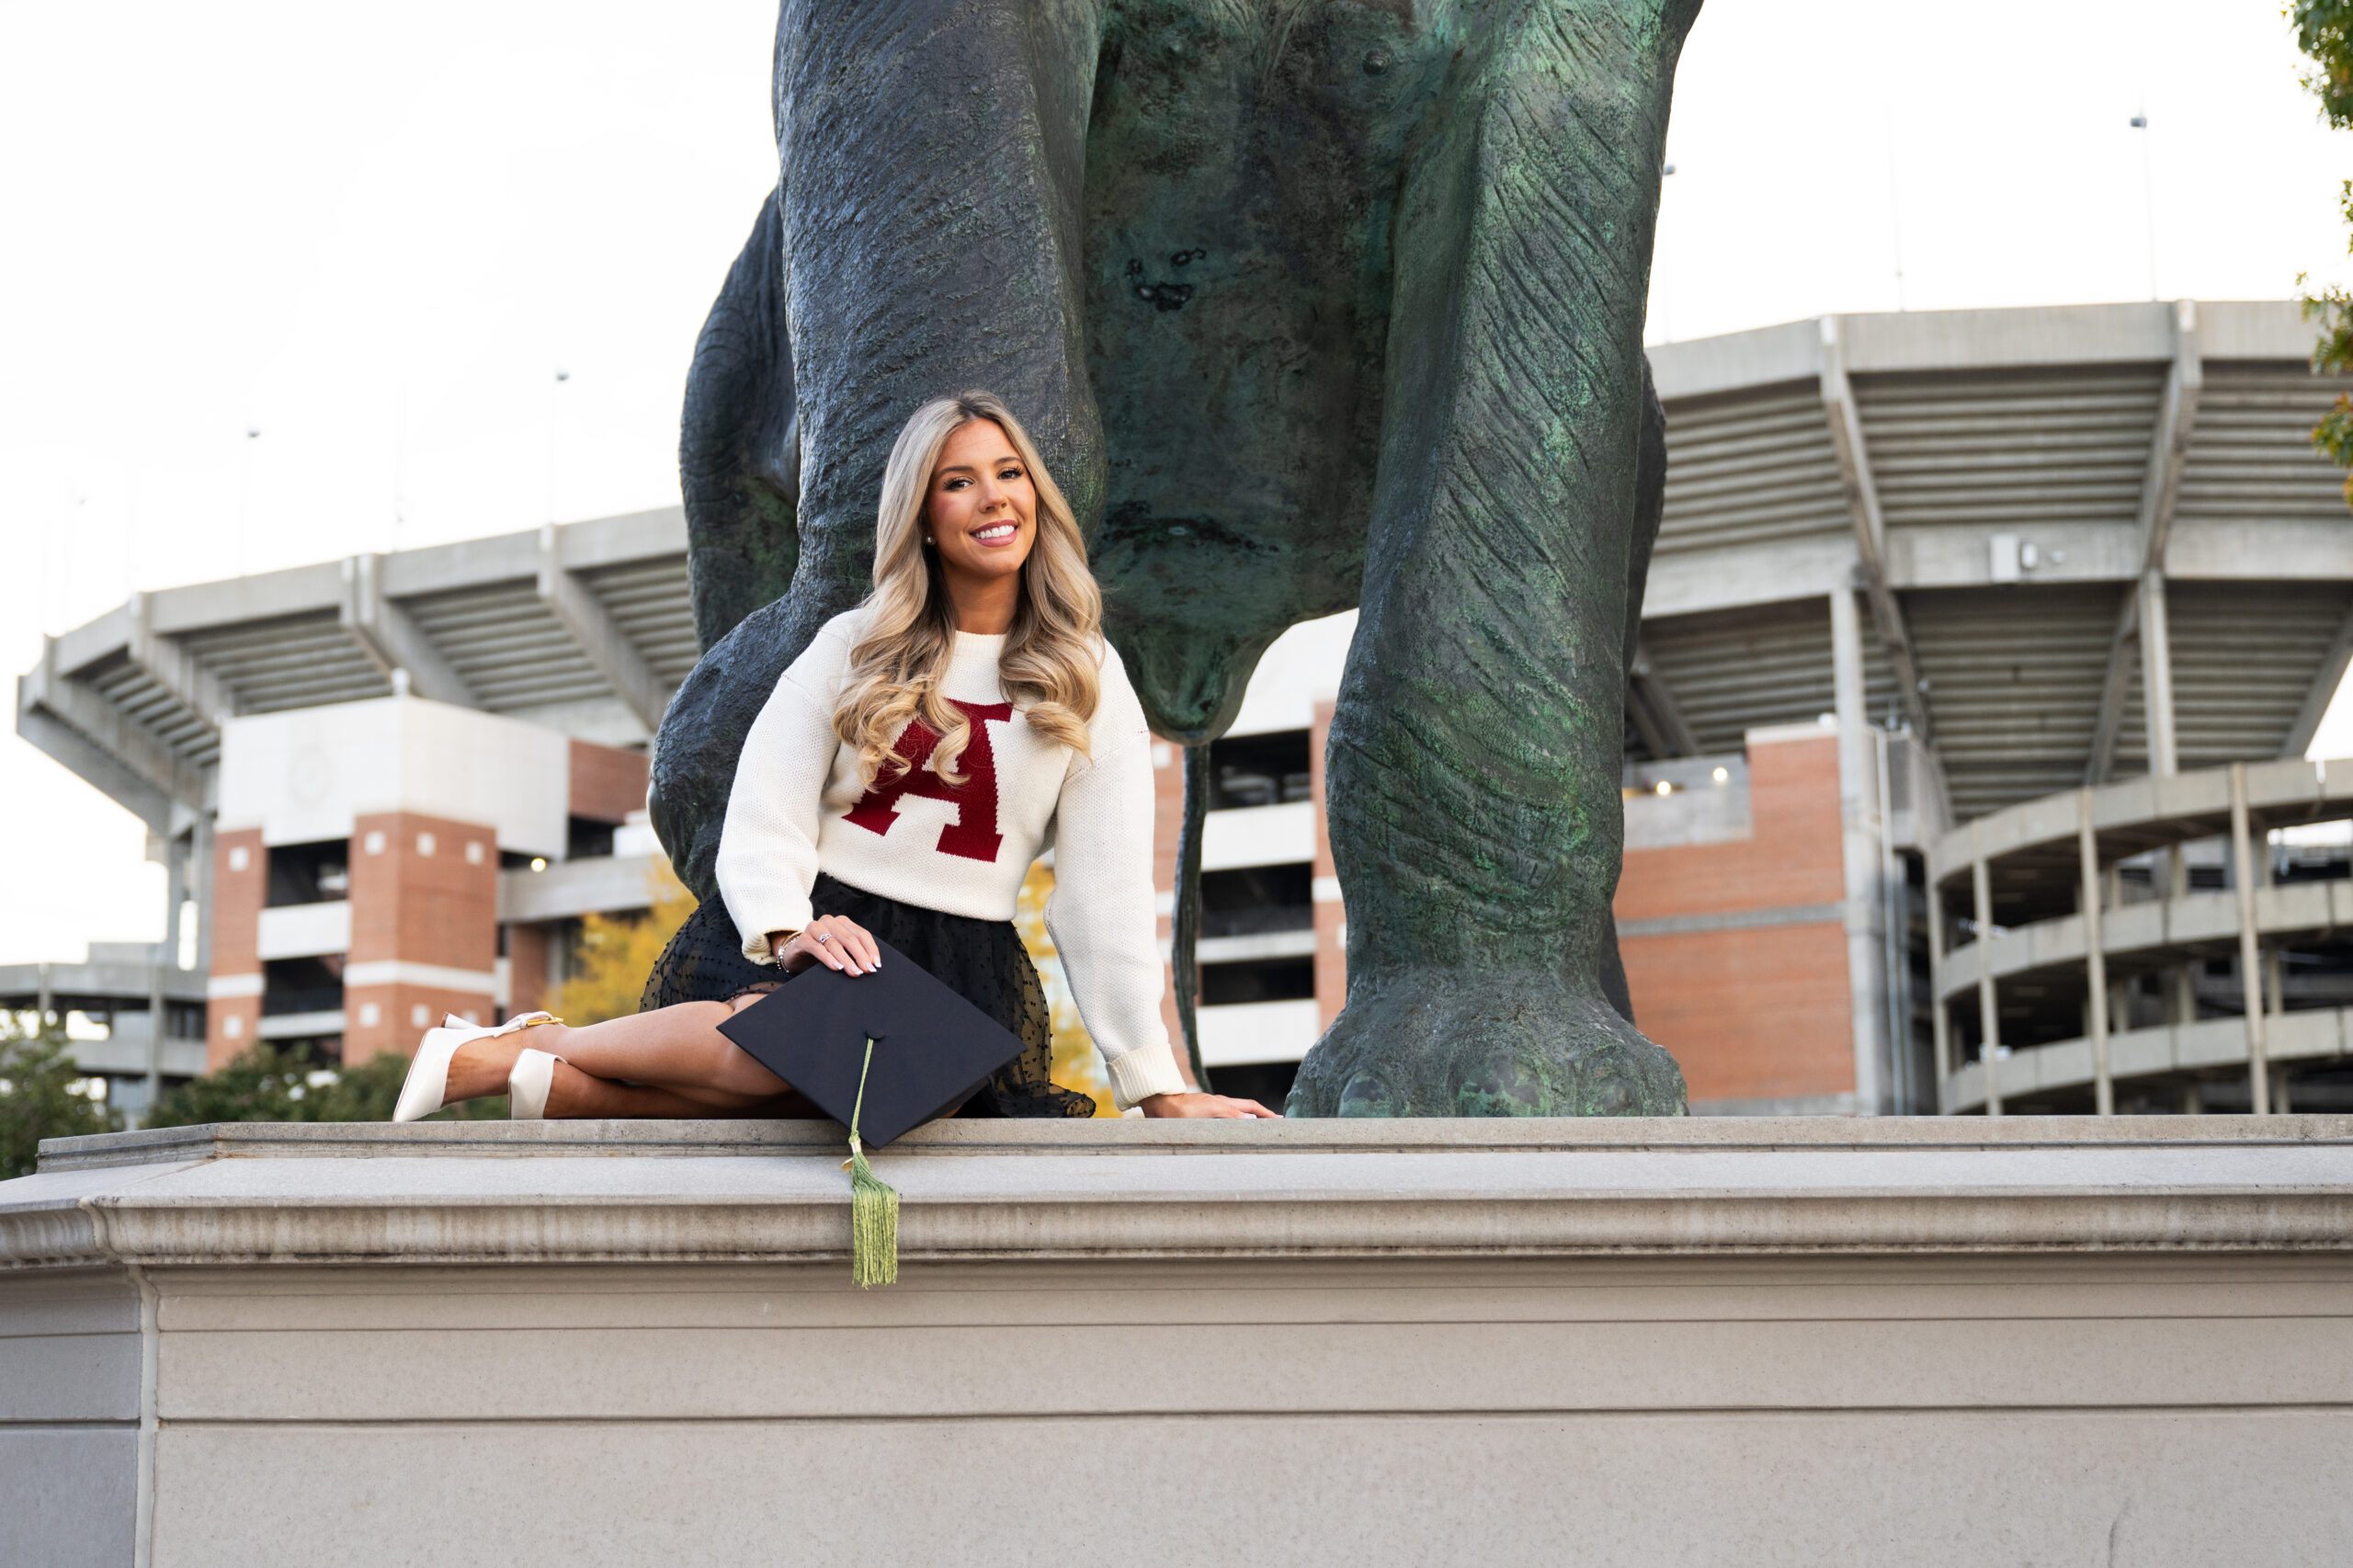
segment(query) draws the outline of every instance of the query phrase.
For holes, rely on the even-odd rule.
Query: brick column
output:
[[[1345,1005],[1347,995],[1346,919],[1329,835],[1326,799],[1325,749],[1336,703],[1320,699],[1315,705],[1311,737],[1311,770],[1314,831],[1313,887],[1315,992],[1321,1027],[1327,1030]]]
[[[1843,916],[1846,892],[1838,735],[1813,726],[1751,732],[1746,749],[1751,827],[1740,835],[1628,849],[1614,904],[1634,1008],[1643,1032],[1674,1052],[1686,1076],[1692,1103],[1759,1108],[1852,1104],[1857,1086],[1852,1040],[1850,953]]]
[[[359,1063],[384,1051],[412,1054],[425,1029],[450,1012],[486,1024],[494,1018],[498,851],[492,828],[409,812],[388,812],[356,819],[350,856],[351,944],[346,969],[344,1061]]]
[[[207,1071],[216,1070],[253,1045],[261,1014],[262,966],[257,955],[259,916],[267,899],[267,855],[259,829],[222,833],[215,837],[211,900],[207,916],[210,926],[210,967],[208,979]]]

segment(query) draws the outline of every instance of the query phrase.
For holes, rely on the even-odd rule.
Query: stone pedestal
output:
[[[205,1128],[53,1142],[40,1175],[0,1186],[0,1562],[53,1568],[371,1568],[371,1564],[1207,1563],[2274,1563],[2330,1562],[2353,1536],[2353,1119],[2274,1119],[937,1124],[881,1154],[876,1169],[904,1192],[902,1283],[862,1294],[849,1283],[847,1182],[830,1123],[598,1123]]]

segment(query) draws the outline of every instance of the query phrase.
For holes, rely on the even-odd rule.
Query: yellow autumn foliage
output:
[[[1041,861],[1033,864],[1020,892],[1014,923],[1040,975],[1052,1018],[1053,1081],[1060,1086],[1089,1095],[1096,1101],[1097,1117],[1118,1116],[1109,1085],[1095,1045],[1084,1026],[1044,918],[1045,905],[1055,885],[1052,869]]]
[[[589,915],[583,918],[573,958],[572,973],[547,1008],[570,1025],[580,1026],[635,1014],[646,982],[661,952],[696,907],[696,901],[675,875],[667,860],[656,855],[649,878],[651,910],[640,915]]]

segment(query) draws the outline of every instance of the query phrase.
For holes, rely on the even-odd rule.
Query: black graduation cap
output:
[[[815,965],[719,1026],[725,1036],[851,1131],[853,1276],[860,1288],[895,1283],[899,1194],[874,1176],[864,1155],[863,1140],[879,1146],[958,1107],[1025,1047],[1022,1041],[933,975],[877,937],[877,949],[890,960],[859,976]]]
[[[878,938],[881,968],[857,976],[815,964],[721,1025],[721,1032],[847,1127],[868,1147],[881,1147],[914,1128],[955,1108],[1025,1048],[1023,1041],[923,968]]]

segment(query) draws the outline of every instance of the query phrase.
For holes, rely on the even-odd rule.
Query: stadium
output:
[[[2302,762],[2353,653],[2353,514],[2308,434],[2343,387],[2307,369],[2312,334],[2293,302],[2189,301],[1826,317],[1650,350],[1669,426],[1669,485],[1627,701],[1626,868],[1616,907],[1639,1022],[1683,1062],[1696,1110],[1722,1113],[2174,1109],[2340,1104],[2347,955],[2335,937],[2352,776]],[[171,878],[170,934],[142,963],[111,950],[75,991],[49,965],[0,972],[20,1006],[71,996],[90,1072],[109,1075],[125,1105],[258,1037],[307,1041],[324,1056],[394,1047],[420,1007],[492,1015],[533,1006],[563,973],[571,922],[642,905],[654,846],[631,802],[664,703],[695,660],[681,516],[658,510],[143,594],[50,642],[18,686],[18,732],[142,818]],[[1201,952],[1204,1059],[1237,1093],[1273,1094],[1345,998],[1346,903],[1322,828],[1322,741],[1350,629],[1345,617],[1296,629],[1269,650],[1233,731],[1214,744]],[[432,800],[400,782],[428,758],[486,745],[529,763]],[[302,728],[330,722],[369,731],[389,772],[322,780]],[[1164,755],[1161,865],[1166,892],[1180,770]],[[388,833],[399,866],[372,873],[365,845]]]

